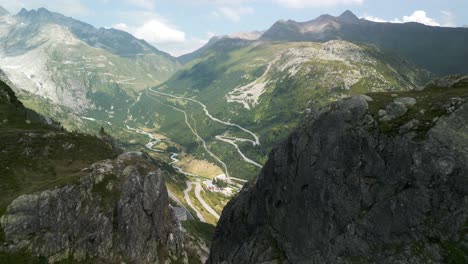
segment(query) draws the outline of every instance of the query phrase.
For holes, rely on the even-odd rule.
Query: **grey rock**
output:
[[[391,115],[386,114],[388,115],[383,116],[379,119],[380,121],[387,122],[393,120],[395,117]]]
[[[382,109],[381,108],[378,112],[378,116],[381,117],[385,116],[389,113],[388,112]]]
[[[8,251],[28,250],[32,255],[46,257],[51,263],[71,258],[77,261],[84,261],[89,258],[97,259],[105,263],[160,263],[159,252],[166,251],[173,258],[183,258],[183,237],[179,223],[169,206],[168,195],[161,173],[152,163],[149,157],[141,153],[125,153],[115,160],[102,161],[91,166],[89,170],[81,171],[88,174],[81,178],[79,183],[34,194],[18,197],[9,205],[6,213],[0,221],[5,233]]]
[[[374,101],[373,98],[369,97],[371,96],[365,95],[361,95],[367,102],[371,102]]]
[[[418,101],[414,98],[410,97],[405,97],[401,98],[397,98],[393,101],[398,102],[404,104],[405,106],[410,107],[414,106],[417,102]]]
[[[408,110],[404,103],[399,102],[395,101],[386,106],[385,110],[387,111],[389,115],[394,116],[392,117],[397,118],[404,115]]]
[[[399,133],[402,134],[406,133],[416,128],[420,123],[420,121],[415,119],[413,119],[407,123],[403,125],[399,128]]]
[[[397,135],[391,136],[381,132],[377,122],[367,110],[367,106],[358,99],[350,99],[336,105],[312,120],[308,120],[277,148],[273,150],[260,175],[254,183],[249,184],[227,205],[217,226],[208,263],[214,264],[223,263],[292,263],[296,264],[335,263],[381,263],[385,264],[402,263],[447,263],[452,251],[446,247],[447,243],[463,252],[462,259],[468,257],[462,246],[468,242],[464,229],[468,220],[468,105],[462,105],[449,116],[440,118],[433,128],[428,131],[425,141],[415,141],[408,137]]]

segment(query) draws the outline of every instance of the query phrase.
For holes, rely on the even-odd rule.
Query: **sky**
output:
[[[159,49],[176,56],[191,52],[202,46],[212,37],[216,35],[227,35],[239,32],[247,32],[257,30],[266,30],[279,19],[292,19],[298,21],[306,21],[311,20],[322,14],[338,15],[347,10],[351,11],[359,17],[379,22],[390,22],[394,23],[417,22],[433,26],[456,27],[468,25],[468,0],[0,0],[0,5],[15,15],[21,8],[32,9],[44,7],[52,11],[64,14],[88,23],[96,27],[116,28],[127,31],[140,39],[144,39]]]

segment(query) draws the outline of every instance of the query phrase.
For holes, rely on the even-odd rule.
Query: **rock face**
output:
[[[385,134],[379,127],[378,115],[370,113],[368,102],[362,97],[352,97],[332,106],[317,117],[310,118],[281,145],[272,152],[268,161],[255,183],[246,187],[225,208],[216,230],[208,263],[445,263],[466,263],[468,259],[468,124],[468,103],[463,104],[450,114],[440,117],[434,126],[428,131],[425,139],[416,141],[402,135]]]
[[[19,197],[9,205],[6,213],[1,219],[1,225],[4,230],[6,241],[3,251],[12,252],[25,250],[35,256],[47,257],[50,263],[66,259],[81,261],[95,261],[107,263],[164,263],[171,260],[183,259],[183,239],[179,224],[169,207],[167,191],[161,173],[152,163],[151,159],[142,153],[127,153],[121,155],[115,160],[108,160],[94,164],[85,171],[77,184],[33,194]]]

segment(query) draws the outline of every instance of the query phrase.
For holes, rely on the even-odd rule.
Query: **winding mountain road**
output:
[[[248,139],[233,137],[228,137],[220,135],[216,136],[215,135],[215,139],[234,146],[241,157],[244,161],[257,167],[262,168],[263,166],[249,158],[244,154],[236,143],[237,141],[244,142],[250,142],[253,146],[260,145],[259,137],[255,134],[239,125],[221,120],[212,116],[207,109],[207,106],[199,101],[194,99],[177,96],[157,91],[150,88],[149,90],[154,93],[173,98],[194,102],[200,105],[203,109],[206,115],[212,120],[219,123],[229,126],[236,127],[248,133],[254,137],[255,141]],[[187,124],[192,131],[192,132],[203,144],[208,153],[224,166],[227,178],[231,177],[230,176],[226,164],[206,147],[206,143],[204,139],[202,139],[188,121],[187,114],[185,111],[173,106],[163,103],[149,94],[148,95],[159,102],[176,110],[184,113]]]
[[[257,167],[262,168],[263,166],[256,162],[250,159],[244,155],[237,144],[235,144],[236,140],[237,139],[232,140],[228,138],[221,136],[216,136],[215,138],[222,141],[232,145],[236,148],[238,152],[245,162],[252,164]]]
[[[187,184],[191,191],[191,185],[195,185],[195,193],[196,197],[200,202],[205,209],[218,220],[219,220],[220,216],[216,213],[216,211],[209,206],[204,200],[201,195],[201,192],[203,189],[200,183],[198,182],[188,182],[187,180]]]
[[[188,117],[187,112],[178,108],[164,103],[149,94],[147,94],[148,96],[162,104],[167,106],[171,108],[184,114],[185,120],[186,125],[188,126],[192,133],[197,139],[197,141],[201,142],[203,146],[207,153],[220,163],[224,167],[224,171],[227,177],[229,177],[229,173],[227,167],[228,166],[207,147],[206,142],[195,130],[189,122]]]
[[[146,144],[145,145],[146,148],[154,152],[163,152],[165,151],[154,149],[153,150],[153,146],[156,145],[161,142],[161,140],[150,133],[142,130],[133,128],[127,125],[126,126],[127,130],[131,131],[138,134],[144,135],[149,137],[150,141]]]
[[[187,214],[187,218],[190,220],[195,220],[194,216],[191,213],[179,199],[172,193],[168,190],[168,194],[171,199],[177,203],[177,205],[185,210]]]
[[[255,140],[255,141],[249,140],[255,145],[260,145],[260,141],[258,136],[254,133],[252,131],[248,130],[237,124],[224,121],[212,116],[207,109],[207,106],[199,101],[191,98],[181,97],[182,96],[177,96],[162,92],[153,90],[152,88],[148,89],[152,92],[170,97],[189,101],[194,102],[200,105],[203,109],[206,115],[212,120],[221,124],[228,125],[226,126],[236,127],[249,134],[252,135]]]
[[[196,209],[192,202],[190,198],[189,193],[192,189],[192,185],[191,182],[187,182],[188,189],[184,190],[184,196],[187,203],[195,212],[197,216],[201,222],[205,222],[206,224],[206,221],[202,214]],[[198,197],[197,198],[198,200]]]

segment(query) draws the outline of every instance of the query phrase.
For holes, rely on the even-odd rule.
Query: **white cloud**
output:
[[[155,8],[155,1],[153,0],[126,0],[128,3],[134,5],[134,6],[146,9],[154,10]]]
[[[240,21],[242,15],[252,14],[254,13],[254,9],[250,7],[238,7],[222,6],[217,9],[217,10],[212,12],[213,17],[219,17],[226,18],[231,21],[236,22]]]
[[[433,18],[428,17],[425,11],[421,10],[416,10],[418,11],[414,11],[411,15],[407,16],[403,16],[402,22],[406,23],[407,22],[415,22],[427,25],[434,26],[440,26],[440,23],[436,22]],[[399,20],[394,20],[397,21]]]
[[[119,23],[112,26],[112,27],[119,30],[125,31],[129,33],[133,34],[134,29],[126,24],[124,23]]]
[[[255,2],[259,0],[180,0],[178,1],[186,2],[192,4],[210,4],[229,5],[237,5],[250,2]]]
[[[455,27],[456,25],[456,18],[454,14],[452,12],[443,10],[444,11],[441,11],[442,16],[441,21],[442,26],[447,27]]]
[[[138,38],[143,39],[150,43],[154,45],[171,43],[180,43],[185,41],[186,39],[185,33],[176,29],[171,26],[166,24],[163,22],[156,19],[147,20],[143,25],[135,27],[130,26],[124,23],[120,23],[113,26],[114,28],[129,32]]]
[[[421,10],[415,10],[411,15],[405,16],[401,18],[395,18],[392,20],[388,20],[381,18],[365,14],[362,18],[370,21],[379,22],[403,23],[411,22],[415,22],[431,26],[435,26],[454,27],[456,24],[455,20],[455,16],[451,12],[447,11],[441,11],[441,17],[440,22],[433,18],[429,17],[425,11]]]
[[[364,16],[360,17],[361,18],[362,18],[369,21],[377,22],[381,23],[390,22],[386,20],[381,18],[365,14]]]
[[[290,8],[296,8],[315,7],[332,6],[339,5],[343,5],[360,4],[364,2],[364,0],[276,0],[276,3],[277,2],[283,6]]]
[[[178,56],[193,52],[194,51],[198,49],[204,45],[209,41],[208,35],[207,34],[206,38],[187,38],[185,42],[181,43],[167,44],[161,44],[157,46],[157,48],[169,53],[174,56]]]
[[[154,11],[138,10],[130,10],[116,13],[116,14],[120,21],[124,21],[126,23],[118,23],[111,27],[128,32],[138,38],[143,39],[160,50],[167,52],[174,56],[179,56],[194,51],[207,43],[211,35],[207,33],[206,36],[196,37],[191,36],[174,26],[171,22]]]

